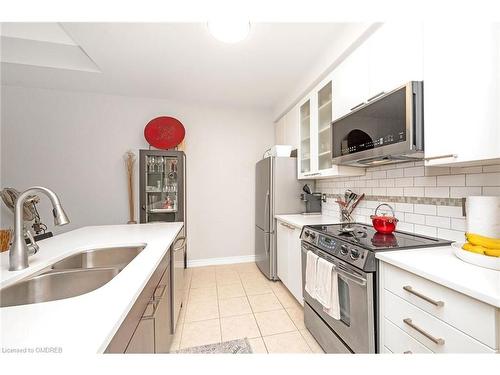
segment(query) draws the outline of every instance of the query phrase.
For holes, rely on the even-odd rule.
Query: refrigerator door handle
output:
[[[264,231],[268,232],[271,229],[270,226],[269,210],[270,202],[270,192],[271,191],[267,190],[265,200],[264,219],[264,227],[265,225]]]

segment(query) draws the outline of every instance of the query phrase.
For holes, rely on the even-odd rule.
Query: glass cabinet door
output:
[[[319,90],[317,98],[318,102],[318,156],[318,169],[321,170],[332,168],[331,141],[331,133],[332,111],[332,81]]]
[[[300,166],[301,164],[300,171],[302,173],[311,172],[311,146],[310,133],[311,121],[310,114],[311,116],[310,99],[300,107]]]
[[[145,190],[145,201],[147,222],[156,221],[165,221],[166,214],[176,213],[178,209],[178,158],[174,157],[153,155],[145,155],[145,179],[146,183]]]

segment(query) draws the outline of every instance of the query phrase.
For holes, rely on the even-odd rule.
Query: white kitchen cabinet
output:
[[[423,80],[423,24],[407,22],[403,23],[384,23],[366,42],[368,50],[368,99],[393,90],[398,87],[410,81],[418,81]]]
[[[332,73],[333,91],[332,115],[335,120],[347,114],[353,109],[365,102],[369,96],[369,49],[365,42],[351,53]]]
[[[425,158],[434,158],[425,162],[427,166],[446,165],[469,165],[494,159],[500,160],[500,50],[500,23],[495,24],[486,22],[479,23],[463,22],[451,23],[447,22],[445,27],[442,23],[424,23],[424,86],[425,124]]]
[[[379,324],[380,328],[379,347],[385,347],[395,353],[421,353],[425,352],[442,353],[493,353],[499,351],[500,314],[497,308],[484,303],[397,267],[381,261],[379,269]]]
[[[278,276],[282,282],[301,305],[303,305],[302,284],[301,249],[301,243],[300,239],[301,229],[292,226],[281,221],[277,221],[277,272]]]
[[[333,103],[336,99],[333,95],[332,87],[336,84],[329,75],[321,82],[314,89],[299,105],[298,117],[299,121],[299,142],[298,175],[299,179],[316,179],[349,176],[357,176],[364,175],[365,171],[364,168],[332,165],[331,146],[332,142],[331,135],[331,124],[333,113]]]

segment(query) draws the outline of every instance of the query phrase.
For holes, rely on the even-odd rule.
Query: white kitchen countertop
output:
[[[20,271],[8,272],[8,251],[0,254],[0,287],[5,287],[27,277],[68,256],[91,248],[146,244],[145,249],[134,258],[121,272],[105,285],[89,293],[67,299],[19,306],[0,308],[1,350],[44,347],[61,347],[63,353],[103,353],[109,343],[147,282],[183,226],[182,222],[174,223],[157,223],[130,225],[118,225],[85,227],[38,242],[40,249],[37,254],[29,258],[30,267]]]
[[[376,258],[447,287],[486,303],[500,308],[500,271],[484,268],[467,263],[456,257],[451,246],[432,248],[394,251],[377,253]]]
[[[284,215],[275,215],[275,218],[280,221],[282,221],[288,224],[300,229],[306,225],[334,224],[340,222],[339,218],[331,216],[323,215],[319,214],[315,215],[293,214],[288,214]]]

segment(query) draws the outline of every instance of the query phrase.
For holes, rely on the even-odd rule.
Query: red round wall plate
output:
[[[148,143],[152,146],[159,149],[170,149],[175,147],[181,143],[185,136],[185,129],[181,122],[173,117],[161,116],[150,121],[146,126],[144,130],[144,135]]]

